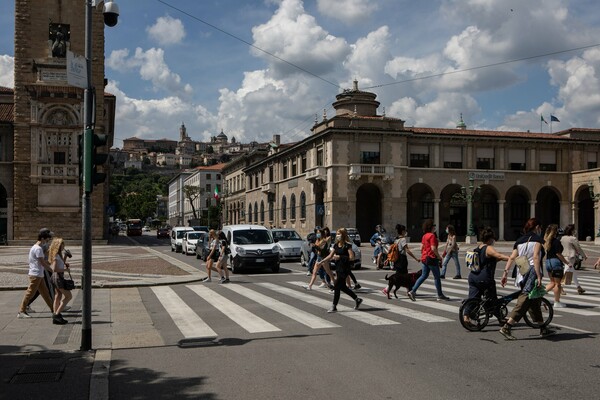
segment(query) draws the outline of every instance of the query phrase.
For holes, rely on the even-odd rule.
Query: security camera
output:
[[[117,4],[111,1],[106,1],[104,4],[103,14],[104,16],[104,22],[107,26],[112,27],[118,24],[118,20],[119,12],[119,8]]]

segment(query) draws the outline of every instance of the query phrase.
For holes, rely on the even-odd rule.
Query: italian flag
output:
[[[215,186],[214,194],[214,198],[218,200],[219,198],[219,193],[218,188],[219,187]]]

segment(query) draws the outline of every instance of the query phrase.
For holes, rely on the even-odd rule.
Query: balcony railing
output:
[[[264,183],[262,186],[261,191],[264,193],[275,193],[275,184],[274,182],[270,182],[268,183]]]
[[[79,174],[78,165],[72,164],[37,164],[37,175],[32,178],[39,183],[73,184],[78,184]]]
[[[349,164],[349,180],[357,180],[364,176],[368,176],[381,177],[385,180],[389,180],[393,179],[395,174],[393,165],[365,164]]]
[[[310,169],[306,171],[306,179],[309,181],[326,181],[327,179],[327,172],[325,167],[323,166],[317,166],[317,167]]]

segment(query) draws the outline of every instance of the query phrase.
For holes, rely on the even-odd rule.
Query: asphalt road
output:
[[[558,335],[539,339],[537,331],[520,324],[514,331],[519,341],[506,341],[498,332],[499,327],[494,319],[483,332],[468,332],[458,323],[456,311],[467,289],[467,280],[444,280],[445,293],[452,300],[441,303],[435,302],[432,277],[424,284],[415,303],[411,302],[399,289],[399,299],[388,300],[377,290],[384,285],[384,272],[375,270],[370,262],[371,247],[363,245],[363,269],[355,273],[366,289],[359,295],[366,300],[360,311],[345,309],[336,314],[325,313],[332,296],[325,290],[304,291],[300,285],[308,279],[299,263],[284,263],[279,274],[264,271],[232,275],[230,285],[209,284],[175,285],[165,288],[138,288],[140,300],[165,345],[152,347],[113,349],[110,371],[110,398],[295,399],[432,399],[597,398],[600,388],[598,377],[600,354],[597,336],[600,325],[600,274],[592,270],[583,271],[580,275],[588,290],[585,296],[577,296],[573,287],[567,288],[566,302],[571,312],[557,311],[554,322],[559,328]],[[178,347],[182,339],[195,333],[200,321],[218,335],[218,341],[192,347]],[[194,266],[204,268],[195,257],[171,253],[167,241],[145,235],[132,240],[167,253]],[[351,308],[353,302],[343,293],[340,304]],[[509,252],[512,244],[498,244],[500,251]],[[595,259],[599,252],[589,245],[590,259]],[[409,267],[415,271],[418,267],[413,261]],[[254,326],[248,321],[256,316]]]

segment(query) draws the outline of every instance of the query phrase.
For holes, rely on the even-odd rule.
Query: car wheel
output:
[[[175,251],[172,245],[171,247],[171,252],[174,252]]]
[[[301,254],[300,261],[300,263],[302,267],[306,267],[307,265],[304,253],[303,251]]]
[[[237,263],[234,259],[231,264],[231,269],[232,273],[236,274],[240,272],[241,271],[241,267],[240,266],[238,261]]]

